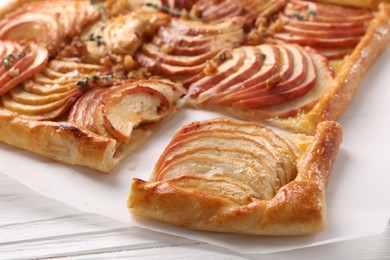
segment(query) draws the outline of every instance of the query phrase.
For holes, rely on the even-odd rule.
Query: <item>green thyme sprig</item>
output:
[[[21,52],[17,54],[10,54],[3,58],[2,60],[4,67],[8,69],[11,68],[14,63],[18,60],[24,57],[25,57],[26,54],[23,52]]]
[[[298,20],[298,21],[302,21],[304,20],[304,16],[297,12],[293,12],[290,16],[292,18],[294,18]]]
[[[102,36],[100,35],[96,35],[93,33],[92,33],[88,36],[88,40],[91,41],[95,41],[99,47],[101,46],[103,42],[102,41]]]

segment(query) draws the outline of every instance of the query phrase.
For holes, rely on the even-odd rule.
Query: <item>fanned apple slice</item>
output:
[[[40,105],[47,104],[66,97],[70,95],[75,94],[73,93],[81,90],[77,88],[70,89],[70,90],[65,92],[55,93],[47,95],[42,95],[36,94],[32,92],[28,92],[23,89],[18,87],[13,89],[9,92],[10,97],[16,102],[25,104],[30,105]]]
[[[247,94],[246,97],[241,97],[242,99],[232,104],[232,108],[233,107],[244,109],[249,108],[255,108],[273,105],[280,104],[304,95],[310,91],[314,86],[317,80],[316,71],[313,62],[311,58],[308,54],[303,52],[302,54],[305,58],[305,63],[303,67],[305,71],[303,79],[298,81],[288,80],[277,85],[269,90],[265,91],[254,91]]]
[[[50,50],[50,55],[53,57],[62,46],[62,44],[80,32],[82,28],[99,17],[98,11],[87,1],[33,1],[33,2],[23,6],[13,13],[12,13],[0,22],[0,39],[23,40],[31,40],[44,45]]]
[[[310,142],[310,146],[301,147],[300,142],[306,142],[306,138],[296,138],[296,146],[302,156],[297,161],[291,161],[291,168],[297,168],[297,175],[289,177],[286,184],[279,187],[272,187],[272,182],[262,182],[263,175],[240,163],[243,159],[224,160],[213,154],[206,154],[187,156],[183,153],[183,159],[178,158],[165,169],[155,171],[148,182],[134,178],[128,202],[129,207],[136,216],[150,218],[188,228],[214,231],[269,235],[296,235],[311,234],[317,232],[323,228],[325,220],[325,192],[330,172],[342,138],[342,129],[336,122],[324,122],[319,125],[317,134]],[[214,146],[225,149],[223,142],[214,142]],[[192,145],[192,150],[202,146],[202,141]],[[240,123],[236,122],[236,130],[241,131]],[[266,135],[270,133],[261,131],[256,135]],[[164,152],[170,154],[170,144]],[[245,143],[241,143],[239,147],[246,149]],[[272,172],[264,173],[272,179]],[[161,157],[158,162],[165,161],[166,157]],[[275,157],[270,163],[281,160]],[[280,149],[277,145],[274,149]],[[263,184],[260,188],[257,184]]]
[[[184,20],[173,19],[170,25],[171,29],[181,34],[193,36],[202,35],[216,35],[239,30],[243,28],[243,21],[241,17],[234,17],[230,19],[223,22],[217,23],[199,23],[198,21]]]
[[[202,92],[198,97],[197,102],[203,102],[208,99],[214,97],[227,88],[235,84],[241,83],[242,81],[251,77],[260,70],[263,65],[265,58],[265,54],[258,48],[246,46],[247,47],[242,47],[246,54],[244,62],[240,68],[236,70],[236,72],[229,75],[225,78],[212,87],[207,90]]]
[[[105,126],[111,134],[120,140],[128,142],[130,139],[133,129],[142,123],[156,122],[168,115],[171,109],[169,101],[165,97],[164,95],[157,91],[147,87],[141,86],[136,86],[136,87],[123,90],[119,96],[107,100],[103,108],[103,114]]]
[[[14,101],[8,94],[2,96],[3,105],[7,109],[18,113],[22,115],[31,116],[41,116],[48,113],[61,107],[67,106],[68,102],[74,103],[76,99],[80,94],[80,91],[73,91],[66,96],[58,99],[50,100],[49,102],[45,103],[38,102],[37,104],[26,104]]]
[[[0,87],[0,95],[1,95],[7,92],[11,89],[16,86],[20,83],[32,77],[37,73],[43,69],[46,64],[48,60],[48,51],[44,48],[34,44],[30,45],[31,53],[27,55],[20,60],[21,62],[25,58],[30,57],[34,58],[32,62],[28,62],[28,66],[24,66],[19,68],[14,68],[17,70],[17,74],[13,75],[8,72],[5,76],[3,73],[1,80],[2,84]]]
[[[195,66],[201,64],[203,64],[214,57],[224,49],[223,47],[214,49],[198,55],[190,56],[176,55],[172,55],[162,52],[160,48],[152,44],[147,43],[142,46],[142,50],[144,54],[150,57],[159,62],[172,65],[181,66]]]
[[[244,160],[232,158],[226,158],[219,156],[209,155],[198,155],[184,156],[181,158],[162,169],[159,176],[160,180],[169,179],[180,177],[184,174],[191,177],[191,173],[196,173],[196,176],[204,176],[210,178],[222,178],[241,183],[251,188],[254,192],[257,199],[268,199],[273,197],[275,193],[269,175],[262,172],[258,172],[253,168]]]
[[[205,20],[211,22],[222,22],[232,17],[240,17],[244,18],[245,22],[245,28],[249,31],[255,24],[255,22],[258,17],[262,17],[266,18],[278,12],[285,4],[285,0],[264,1],[252,0],[235,0],[215,1],[199,0],[194,8],[198,12],[200,17]]]
[[[238,123],[234,121],[221,118],[212,120],[199,122],[188,125],[176,133],[176,137],[180,138],[183,134],[192,133],[192,134],[197,133],[209,131],[229,130],[233,132],[237,130],[238,125],[240,125],[239,133],[244,133],[248,136],[256,136],[260,132],[266,132],[267,134],[262,136],[261,140],[256,138],[257,141],[261,141],[265,146],[268,149],[273,152],[275,157],[280,158],[287,173],[294,173],[294,169],[289,169],[290,161],[293,161],[297,158],[295,154],[299,154],[298,150],[293,150],[294,146],[276,134],[268,128],[254,123],[248,122],[245,123],[243,122]],[[280,147],[277,150],[273,149],[275,147]],[[280,176],[279,175],[280,180],[285,184]],[[176,140],[174,139],[176,138],[172,139],[172,143]]]
[[[235,46],[244,41],[244,35],[242,29],[228,32],[217,35],[204,35],[192,36],[180,34],[176,32],[168,27],[161,27],[155,37],[154,41],[157,45],[161,46],[165,45],[173,47],[170,48],[181,47],[183,48],[188,47],[200,47],[206,45],[210,45],[211,47],[229,44],[231,46]]]
[[[199,21],[189,21],[173,18],[170,23],[165,26],[159,28],[158,32],[154,37],[151,43],[144,44],[140,51],[135,56],[136,60],[140,66],[145,67],[150,71],[155,74],[167,77],[182,82],[203,71],[207,66],[209,60],[214,60],[227,49],[238,46],[244,41],[243,20],[240,18],[233,18],[221,23],[213,23],[209,24]]]
[[[188,95],[192,97],[198,97],[200,93],[206,90],[211,88],[225,78],[236,71],[243,65],[246,55],[245,50],[244,52],[242,48],[238,48],[231,51],[232,58],[223,63],[219,65],[215,73],[213,73],[210,75],[205,75],[205,77],[198,81],[192,84],[188,91]]]
[[[346,37],[332,38],[320,38],[307,36],[301,36],[296,34],[292,34],[288,32],[284,32],[280,33],[277,33],[273,35],[277,39],[287,43],[293,43],[298,44],[304,46],[309,46],[315,48],[346,48],[353,47],[357,45],[362,38],[359,36]]]
[[[213,97],[206,102],[211,103],[215,103],[223,105],[229,105],[238,100],[240,100],[248,95],[251,91],[266,91],[270,88],[274,87],[286,80],[293,75],[294,71],[297,70],[294,63],[299,62],[299,57],[303,56],[293,48],[289,48],[285,46],[278,45],[274,48],[277,48],[279,54],[276,59],[271,58],[270,60],[266,60],[269,66],[254,75],[245,81],[228,87],[226,90]],[[268,56],[269,54],[265,52],[264,55]],[[300,70],[295,74],[299,75]],[[296,54],[294,56],[293,50]],[[261,46],[257,47],[261,49]]]
[[[227,103],[229,99],[228,94],[240,90],[262,83],[269,79],[279,70],[284,70],[280,68],[284,66],[288,69],[286,72],[287,74],[289,70],[292,70],[292,66],[288,65],[292,64],[292,55],[287,49],[278,47],[278,46],[266,44],[257,46],[261,51],[264,55],[264,61],[263,65],[259,71],[250,77],[241,82],[228,87],[223,91],[215,96],[210,98],[210,102],[223,103],[225,98]]]
[[[209,132],[194,132],[193,134],[181,135],[176,138],[172,141],[164,152],[160,157],[159,162],[155,165],[154,174],[160,174],[163,167],[166,167],[165,161],[169,162],[172,158],[178,154],[182,154],[195,147],[211,146],[223,149],[233,149],[233,150],[245,148],[248,152],[256,154],[263,164],[269,167],[269,172],[274,178],[270,181],[275,185],[282,182],[287,178],[285,176],[287,168],[282,165],[275,160],[271,151],[265,146],[270,144],[264,142],[266,140],[256,140],[251,136],[240,133],[236,134],[231,130],[222,130],[216,131]],[[288,174],[288,176],[294,176],[295,170],[291,169],[293,172]]]
[[[330,60],[340,59],[349,54],[365,34],[368,26],[373,17],[372,13],[365,9],[342,7],[329,4],[316,3],[308,1],[290,1],[286,6],[276,22],[276,29],[271,29],[272,35],[276,40],[288,43],[294,43],[303,46],[309,46],[318,49]]]
[[[136,130],[153,124],[157,125],[160,121],[176,111],[176,101],[184,94],[184,90],[181,85],[165,80],[133,80],[108,88],[93,88],[80,97],[69,114],[68,121],[73,122],[98,134],[107,137],[123,142],[128,143]]]

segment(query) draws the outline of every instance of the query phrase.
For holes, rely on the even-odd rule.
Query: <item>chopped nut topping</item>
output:
[[[250,45],[258,45],[264,42],[264,34],[260,32],[256,29],[254,29],[250,31],[247,36],[247,44]]]
[[[131,55],[127,55],[124,57],[124,61],[123,63],[126,70],[128,71],[132,70],[136,66],[136,62],[135,61]]]
[[[273,33],[281,32],[283,30],[284,24],[283,20],[281,19],[277,19],[275,22],[270,25],[269,30]]]
[[[174,46],[169,44],[165,44],[161,47],[161,51],[166,54],[170,54],[173,50]]]
[[[213,60],[209,60],[206,65],[203,71],[206,75],[210,75],[215,73],[217,71],[218,67],[218,63]]]

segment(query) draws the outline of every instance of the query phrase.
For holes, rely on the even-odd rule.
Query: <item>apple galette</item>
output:
[[[169,0],[10,0],[0,6],[0,141],[64,163],[86,166],[104,172],[110,172],[180,109],[203,109],[257,123],[262,122],[296,133],[280,137],[269,129],[253,123],[242,123],[221,119],[191,124],[179,131],[157,164],[150,183],[135,180],[130,205],[136,214],[145,215],[191,228],[259,234],[307,234],[320,230],[324,220],[324,193],[330,170],[341,139],[341,128],[335,121],[348,104],[369,67],[386,46],[390,38],[390,4],[386,1],[366,0],[362,1],[340,0],[307,1],[301,0],[212,0]]]
[[[168,145],[158,161],[149,182],[133,179],[128,205],[134,215],[153,218],[162,221],[193,229],[252,234],[281,235],[298,235],[315,233],[323,228],[325,221],[325,193],[330,172],[342,139],[342,129],[337,123],[326,121],[319,124],[315,137],[294,134],[282,136],[277,134],[270,129],[254,123],[245,123],[222,119],[192,123],[179,130]]]

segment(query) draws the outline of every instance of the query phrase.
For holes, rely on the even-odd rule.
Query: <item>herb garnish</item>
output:
[[[88,36],[88,40],[91,41],[95,41],[99,47],[102,45],[102,36],[98,35],[96,35],[93,33],[92,33]]]
[[[8,69],[11,68],[15,61],[24,57],[25,55],[25,53],[23,52],[21,52],[17,54],[10,54],[3,58],[2,60],[4,67]]]
[[[304,20],[304,16],[299,13],[295,12],[294,12],[289,16],[292,18],[294,18],[300,21],[303,21]]]

